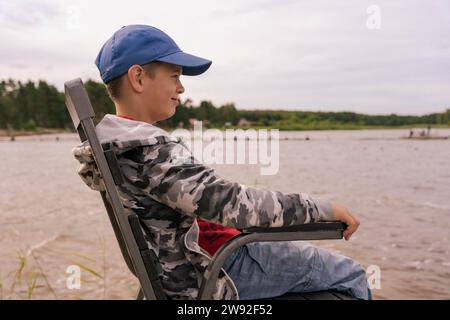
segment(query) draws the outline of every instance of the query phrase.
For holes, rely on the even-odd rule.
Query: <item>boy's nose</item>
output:
[[[177,89],[177,93],[180,94],[184,93],[185,90],[182,84],[180,83],[179,87]]]

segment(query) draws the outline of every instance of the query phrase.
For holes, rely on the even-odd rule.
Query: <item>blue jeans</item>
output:
[[[280,242],[260,242],[248,244],[238,249],[225,261],[224,268],[235,284],[238,290],[240,299],[260,299],[280,296],[289,292],[311,292],[332,289],[349,294],[359,299],[371,299],[371,295],[364,270],[361,265],[349,258],[302,241],[284,241]]]

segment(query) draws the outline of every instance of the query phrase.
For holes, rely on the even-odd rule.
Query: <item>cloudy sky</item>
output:
[[[137,1],[129,0],[120,2],[84,0],[79,1],[43,0],[39,1],[23,0],[12,1],[0,0],[0,79],[45,79],[62,90],[64,81],[77,77],[101,81],[94,61],[100,47],[121,26],[131,24],[147,24],[155,26],[169,34],[184,51],[213,60],[213,64],[206,74],[196,77],[181,77],[186,89],[184,98],[190,97],[196,103],[205,98],[218,105],[233,101],[239,109],[289,109],[323,111],[352,111],[373,114],[424,114],[443,111],[450,106],[450,0],[349,0],[345,1],[325,0],[247,0]]]

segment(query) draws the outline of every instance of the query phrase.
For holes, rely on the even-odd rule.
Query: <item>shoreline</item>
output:
[[[253,127],[239,127],[213,128],[205,128],[208,129],[214,129],[225,130],[230,129],[235,130],[240,129],[245,130],[252,129],[256,130],[261,129],[285,131],[303,132],[306,131],[351,131],[374,130],[417,130],[426,129],[426,127],[400,127],[372,127],[350,128],[331,128],[311,129],[307,128],[303,129],[289,129],[269,127]],[[39,128],[34,131],[0,129],[0,138],[9,138],[28,136],[36,136],[53,134],[72,133],[76,133],[76,130],[53,128]],[[421,136],[417,135],[413,137],[404,136],[405,139],[415,139],[419,140],[430,139],[449,139],[450,136],[438,136],[434,135],[430,136]],[[450,126],[435,126],[431,129],[450,129]],[[178,128],[172,128],[160,127],[169,132],[176,130]],[[193,130],[192,128],[184,128],[182,129]]]
[[[30,136],[37,136],[50,134],[67,133],[75,133],[75,131],[66,129],[41,128],[40,128],[35,131],[18,130],[14,130],[0,129],[0,137],[10,137],[15,138],[13,137]]]

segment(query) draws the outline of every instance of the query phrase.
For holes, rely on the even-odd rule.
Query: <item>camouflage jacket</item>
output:
[[[199,229],[196,219],[197,217],[211,222],[238,229],[243,229],[257,226],[276,227],[332,220],[330,202],[315,200],[305,193],[295,193],[287,194],[275,191],[254,188],[226,180],[218,175],[214,170],[197,161],[182,140],[153,125],[143,122],[130,120],[107,114],[95,128],[101,143],[111,142],[125,181],[118,189],[125,210],[132,210],[139,216],[146,234],[149,247],[156,253],[162,268],[160,277],[164,290],[170,299],[196,299],[203,273],[212,257],[198,245]],[[92,189],[99,191],[105,189],[88,144],[83,143],[72,150],[75,157],[81,164],[78,172],[83,181]],[[230,278],[223,269],[216,284],[214,299],[239,299],[238,291]]]

